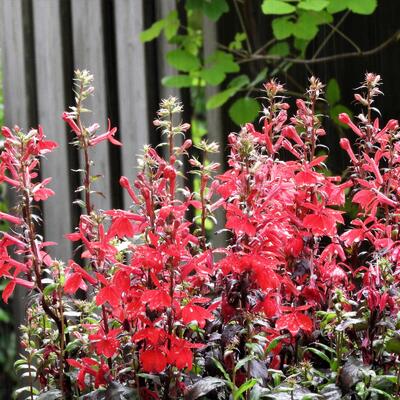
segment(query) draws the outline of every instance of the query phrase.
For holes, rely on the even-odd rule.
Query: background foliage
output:
[[[379,5],[376,0],[267,0],[253,3],[258,4],[253,11],[262,16],[261,22],[270,29],[269,39],[256,48],[259,26],[251,26],[252,22],[248,17],[250,2],[237,0],[189,0],[184,2],[178,2],[178,8],[174,10],[164,19],[158,20],[142,33],[141,38],[143,42],[148,42],[163,34],[168,42],[176,47],[165,55],[167,62],[176,70],[176,74],[162,77],[162,83],[167,87],[191,89],[194,106],[202,111],[221,107],[227,102],[229,116],[236,125],[255,120],[260,111],[259,103],[255,99],[258,94],[257,89],[263,81],[272,76],[290,75],[292,67],[299,64],[313,64],[325,61],[319,57],[332,36],[340,36],[348,42],[355,53],[362,53],[360,47],[341,30],[341,25],[350,14],[371,15]],[[207,18],[215,23],[225,15],[238,21],[238,29],[231,31],[229,40],[221,40],[212,54],[204,54],[203,44],[205,34],[202,21]],[[345,108],[340,102],[340,90],[337,82],[333,76],[330,82],[328,99],[332,109],[332,115]],[[218,93],[206,99],[204,89],[208,86],[218,86]],[[310,53],[310,49],[321,31],[324,37],[317,48]],[[297,87],[297,96],[305,91],[293,80],[290,86]],[[344,54],[333,54],[332,59],[341,58]],[[232,25],[234,29],[236,24],[232,20]],[[325,28],[330,28],[327,34]]]

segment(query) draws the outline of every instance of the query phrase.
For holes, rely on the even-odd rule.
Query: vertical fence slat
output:
[[[207,137],[210,142],[214,141],[219,144],[219,153],[212,155],[212,160],[220,164],[221,166],[219,171],[222,172],[224,167],[225,142],[225,138],[222,121],[221,108],[208,110],[206,115],[207,131]],[[205,59],[217,50],[217,24],[205,17],[203,22],[204,40],[204,55]],[[216,211],[216,216],[218,223],[216,230],[221,230],[224,226],[224,213],[222,209]],[[226,239],[225,234],[220,234],[212,239],[215,246],[222,246]],[[206,89],[206,99],[209,99],[213,95],[217,93],[219,89],[218,87],[212,87],[208,86]]]
[[[25,129],[29,128],[29,107],[27,99],[26,71],[24,57],[23,17],[22,12],[22,4],[21,0],[0,0],[2,24],[2,55],[3,81],[3,86],[5,106],[5,124],[11,126],[16,124]]]
[[[163,56],[159,56],[157,62],[158,62],[159,76],[161,80],[164,76],[175,75],[177,74],[176,70],[174,69],[167,63],[165,55],[166,55],[168,51],[172,50],[176,47],[168,43],[164,35],[161,35],[157,40],[158,54]],[[157,0],[156,7],[156,13],[158,19],[166,17],[172,11],[176,9],[176,4],[175,0]],[[179,89],[175,88],[169,88],[164,86],[160,84],[160,94],[161,98],[165,98],[169,96],[175,96],[179,97]]]
[[[48,138],[56,141],[60,146],[42,164],[43,177],[53,177],[50,187],[57,193],[44,203],[44,214],[45,234],[47,240],[55,241],[59,244],[52,254],[66,261],[71,257],[71,249],[70,242],[64,239],[64,234],[71,231],[71,212],[69,184],[68,143],[65,124],[60,117],[65,107],[64,78],[62,55],[62,46],[59,1],[35,0],[33,4],[35,51],[37,91],[41,94],[38,97],[38,118]]]
[[[94,112],[85,119],[88,123],[93,122],[97,122],[101,124],[101,129],[105,130],[107,126],[107,110],[105,72],[105,62],[102,14],[102,2],[97,0],[72,0],[72,15],[73,47],[74,63],[76,69],[88,69],[94,76],[95,95],[87,100],[87,107]],[[111,204],[110,175],[110,169],[109,144],[103,142],[95,148],[96,149],[89,154],[95,165],[92,169],[93,175],[101,174],[103,177],[94,183],[94,189],[104,194],[105,198],[98,196],[92,196],[93,203],[98,207],[104,209],[109,209]]]
[[[139,34],[143,29],[143,8],[142,1],[120,0],[114,0],[114,8],[116,32],[117,71],[118,79],[120,135],[123,144],[122,151],[122,174],[128,177],[131,181],[136,177],[137,155],[141,153],[143,146],[149,142],[146,79],[146,71],[144,47],[139,38]],[[127,208],[131,203],[129,196],[124,191],[124,204]]]
[[[24,40],[23,29],[24,23],[23,19],[22,0],[2,0],[0,3],[0,11],[2,30],[1,34],[2,52],[3,85],[5,116],[5,125],[12,126],[16,124],[24,129],[28,129],[30,124],[28,94],[27,83],[25,79],[26,73],[26,66],[24,58]],[[24,321],[25,311],[25,302],[26,290],[17,285],[13,298],[12,306],[14,325],[17,332],[20,326]],[[9,198],[10,203],[14,202],[11,191]]]

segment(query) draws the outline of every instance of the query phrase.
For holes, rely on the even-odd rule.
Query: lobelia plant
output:
[[[137,178],[133,183],[121,176],[120,183],[133,202],[129,210],[100,210],[95,205],[95,179],[89,153],[104,140],[119,146],[116,127],[98,135],[99,125],[86,126],[82,117],[85,101],[93,92],[92,77],[88,71],[75,71],[76,104],[62,116],[75,135],[74,145],[82,152],[81,186],[77,190],[82,211],[77,229],[65,236],[82,249],[80,256],[63,261],[51,258],[46,248],[55,244],[43,240],[39,233],[38,203],[53,195],[49,178],[38,179],[40,160],[58,146],[45,138],[41,126],[26,133],[17,128],[2,128],[5,144],[1,155],[0,180],[14,188],[19,199],[14,214],[0,212],[0,217],[14,228],[1,236],[0,275],[7,283],[2,297],[6,303],[18,284],[30,290],[25,325],[21,328],[24,353],[15,365],[24,380],[15,395],[30,399],[272,399],[368,399],[395,398],[400,392],[400,345],[398,251],[400,141],[398,121],[391,120],[381,129],[374,103],[379,91],[380,77],[369,72],[354,98],[364,110],[354,124],[346,113],[338,119],[349,126],[357,137],[353,145],[344,137],[340,143],[349,156],[351,165],[343,178],[330,175],[324,163],[328,155],[318,138],[326,134],[319,111],[324,85],[315,77],[310,78],[305,98],[296,100],[296,112],[290,116],[283,85],[274,79],[264,84],[265,101],[259,128],[249,123],[228,137],[230,152],[227,171],[214,177],[219,165],[208,160],[209,154],[219,151],[217,144],[200,141],[201,159],[189,158],[189,163],[200,181],[198,192],[188,190],[180,177],[182,156],[189,156],[192,140],[176,141],[177,136],[186,134],[191,126],[178,120],[183,107],[174,96],[162,101],[154,124],[165,139],[165,159],[152,147],[145,147]],[[227,244],[216,249],[209,240],[207,227],[220,206],[226,211]],[[186,218],[189,206],[198,210],[193,221]],[[348,211],[346,199],[357,206],[356,213]]]

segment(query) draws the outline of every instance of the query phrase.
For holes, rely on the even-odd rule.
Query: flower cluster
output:
[[[296,99],[296,111],[291,114],[284,87],[276,79],[265,83],[265,102],[259,128],[249,123],[227,137],[230,151],[227,170],[216,175],[220,165],[209,161],[209,155],[218,151],[218,145],[204,140],[196,146],[201,157],[191,157],[192,140],[176,140],[190,131],[190,125],[179,121],[182,105],[174,96],[162,101],[154,125],[165,138],[163,156],[157,148],[145,147],[135,182],[121,176],[120,184],[133,202],[128,210],[95,208],[90,152],[104,141],[120,146],[116,128],[108,127],[106,132],[98,135],[99,125],[85,126],[82,117],[85,101],[93,92],[92,77],[88,71],[76,71],[76,104],[62,116],[75,135],[74,143],[82,153],[81,184],[77,191],[82,211],[77,228],[65,236],[81,251],[64,262],[51,258],[46,249],[55,243],[45,242],[38,232],[37,204],[54,194],[48,187],[50,178],[39,179],[38,169],[41,158],[58,146],[46,139],[40,127],[25,134],[18,128],[2,130],[6,145],[1,154],[0,179],[14,188],[19,200],[14,214],[1,212],[0,217],[14,227],[1,235],[0,276],[8,282],[2,296],[6,303],[18,284],[34,293],[27,311],[27,323],[22,329],[23,355],[16,368],[25,370],[30,398],[44,392],[67,400],[85,395],[97,398],[183,399],[212,398],[225,399],[278,398],[292,392],[292,398],[313,397],[359,399],[387,397],[399,392],[400,336],[398,332],[400,247],[399,232],[400,143],[398,122],[392,119],[381,129],[379,119],[373,119],[375,98],[380,94],[380,76],[368,73],[354,98],[363,110],[355,124],[346,113],[338,116],[357,136],[353,144],[345,137],[339,143],[349,156],[350,166],[343,177],[331,175],[324,163],[328,157],[318,138],[326,134],[319,112],[324,85],[313,76],[303,99]],[[227,241],[223,247],[214,247],[210,233],[217,209],[225,210]],[[190,172],[199,180],[198,192],[186,188],[181,166],[183,157],[189,157]],[[187,217],[192,207],[196,218]]]

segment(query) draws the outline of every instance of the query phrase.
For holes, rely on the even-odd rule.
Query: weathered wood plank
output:
[[[213,154],[211,159],[221,165],[220,170],[221,173],[224,166],[224,156],[225,136],[222,123],[221,108],[211,110],[208,110],[206,115],[207,131],[207,137],[210,142],[216,142],[219,144],[220,150],[218,154]],[[203,22],[204,40],[204,44],[203,48],[204,52],[204,57],[206,58],[212,54],[213,52],[217,50],[217,24],[205,17]],[[216,229],[217,230],[223,229],[225,222],[224,213],[222,209],[216,211],[216,216],[218,223]],[[215,246],[222,246],[225,242],[226,238],[226,234],[220,234],[212,238],[212,240]],[[217,93],[219,89],[218,87],[212,87],[208,86],[206,89],[206,99]]]
[[[120,0],[114,0],[114,10],[116,33],[116,46],[119,104],[119,124],[121,140],[123,144],[122,151],[122,174],[126,176],[132,181],[136,177],[137,155],[141,154],[144,145],[149,142],[148,117],[146,83],[146,71],[144,47],[139,38],[139,34],[143,29],[143,6],[142,1]],[[124,191],[124,204],[127,208],[131,203],[130,197]]]
[[[2,40],[2,55],[3,83],[5,115],[5,124],[9,126],[18,125],[24,129],[29,128],[29,114],[27,98],[27,86],[25,77],[26,75],[24,55],[24,45],[22,7],[22,0],[2,0],[0,3],[1,10]]]
[[[60,15],[60,5],[59,1],[35,0],[33,4],[35,51],[36,70],[38,119],[47,137],[59,143],[59,148],[42,163],[42,171],[43,177],[53,177],[50,187],[57,193],[44,203],[44,215],[45,235],[47,240],[55,241],[59,244],[51,254],[66,261],[71,257],[71,244],[64,237],[65,233],[71,232],[71,206],[68,157],[68,144],[66,128],[64,123],[60,117],[65,107],[64,78],[62,55],[62,45]]]
[[[173,75],[177,75],[177,71],[170,66],[167,62],[165,56],[168,51],[172,50],[176,47],[168,43],[164,35],[161,35],[157,40],[158,55],[164,55],[157,58],[160,79],[165,76]],[[157,0],[156,7],[156,14],[158,19],[166,17],[172,11],[176,9],[176,0]],[[179,89],[175,88],[168,88],[160,84],[160,94],[161,98],[165,98],[169,96],[175,96],[179,97],[180,93]]]
[[[89,123],[94,122],[98,122],[101,126],[103,130],[107,128],[107,111],[105,71],[104,37],[102,15],[102,2],[97,0],[72,0],[72,23],[74,64],[76,69],[88,69],[94,76],[95,95],[87,100],[87,108],[91,109],[93,113],[85,116],[85,120]],[[95,206],[102,209],[109,209],[111,205],[110,162],[108,143],[103,142],[92,151],[90,155],[95,165],[92,169],[94,174],[100,174],[104,176],[93,185],[94,189],[102,193],[107,197],[96,196],[92,196]]]
[[[23,17],[22,4],[22,0],[2,0],[0,3],[0,12],[1,30],[3,81],[5,116],[5,125],[11,127],[16,124],[25,130],[29,128],[31,124],[28,99],[28,92],[26,78],[26,67],[25,60],[23,56],[24,52]],[[13,295],[12,308],[15,331],[18,332],[19,327],[25,320],[26,290],[18,285]],[[10,203],[13,203],[12,193],[10,190]]]

